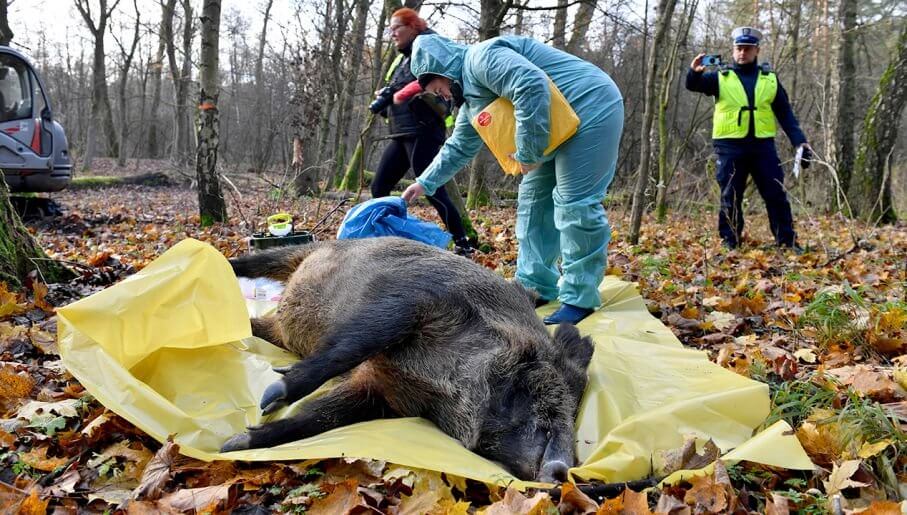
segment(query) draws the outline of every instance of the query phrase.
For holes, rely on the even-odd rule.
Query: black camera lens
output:
[[[394,90],[389,87],[385,87],[379,91],[376,98],[368,107],[371,112],[376,114],[387,108],[393,101]]]

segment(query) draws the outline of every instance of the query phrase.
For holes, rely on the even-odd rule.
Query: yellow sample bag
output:
[[[473,126],[500,164],[505,173],[511,175],[521,175],[520,163],[510,157],[516,150],[516,123],[513,104],[507,98],[499,97],[479,112],[471,121]],[[549,86],[551,94],[549,121],[549,144],[543,155],[548,155],[576,133],[581,121],[564,96],[549,78]]]
[[[58,342],[63,364],[99,402],[162,443],[173,434],[182,454],[204,460],[229,459],[260,461],[318,459],[337,457],[373,458],[405,466],[444,472],[489,483],[527,486],[495,463],[473,453],[426,420],[418,418],[381,419],[337,428],[319,435],[270,448],[221,453],[218,448],[231,436],[264,421],[258,403],[265,388],[280,377],[272,368],[296,362],[296,356],[251,335],[249,318],[273,311],[277,302],[245,299],[228,261],[209,244],[185,239],[134,275],[103,291],[59,309]],[[745,460],[794,470],[814,467],[789,427],[783,420],[753,436],[769,412],[768,386],[739,375],[710,362],[705,352],[684,348],[669,329],[651,315],[633,285],[610,276],[600,286],[603,307],[577,325],[582,333],[593,337],[596,348],[588,369],[589,380],[576,422],[577,454],[581,464],[571,470],[573,477],[614,482],[645,478],[664,463],[663,452],[681,447],[687,434],[712,441],[727,454],[720,459],[731,462]],[[289,417],[306,408],[304,399],[272,415],[269,420]],[[306,399],[321,395],[332,386],[330,381]],[[539,314],[548,314],[555,306],[540,308]]]

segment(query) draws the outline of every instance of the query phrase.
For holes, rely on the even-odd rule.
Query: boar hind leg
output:
[[[366,310],[352,310],[347,321],[336,324],[321,337],[316,348],[311,354],[288,369],[279,371],[285,374],[283,378],[267,387],[262,397],[260,404],[264,414],[270,413],[313,392],[326,381],[349,371],[370,358],[382,352],[391,345],[402,341],[411,334],[415,323],[415,317],[397,303],[385,310],[380,306],[371,306]]]
[[[309,437],[339,427],[359,422],[394,416],[394,412],[388,406],[382,397],[375,394],[366,387],[348,382],[340,385],[335,389],[303,406],[303,413],[291,418],[272,422],[249,428],[247,432],[238,434],[229,439],[221,448],[221,453],[244,449],[269,447]]]
[[[250,319],[253,336],[260,338],[282,348],[286,347],[276,319],[271,316],[266,318],[254,318]]]

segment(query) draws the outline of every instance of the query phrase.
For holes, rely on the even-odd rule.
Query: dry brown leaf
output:
[[[74,492],[76,486],[81,480],[81,476],[76,468],[71,468],[55,480],[53,484],[49,489],[50,494],[55,497],[64,497]]]
[[[728,486],[718,481],[714,475],[705,475],[703,476],[693,476],[689,481],[692,486],[686,493],[684,500],[685,503],[693,506],[694,512],[700,512],[721,513],[728,509],[729,504],[728,493]]]
[[[175,457],[178,453],[179,449],[179,445],[174,443],[172,439],[168,439],[144,468],[139,485],[133,492],[133,499],[146,499],[153,500],[159,498],[162,492],[162,488],[171,479],[171,466]]]
[[[37,488],[33,488],[25,499],[22,500],[18,507],[14,512],[18,515],[46,515],[49,500],[41,500],[39,497],[39,493]]]
[[[45,284],[35,281],[32,286],[34,294],[34,305],[40,309],[48,313],[54,313],[55,308],[46,301],[45,297],[48,292],[48,288]]]
[[[827,370],[828,374],[838,378],[842,384],[849,386],[861,394],[879,402],[890,402],[907,398],[907,392],[898,384],[889,377],[888,370],[876,370],[866,365],[856,365]]]
[[[612,499],[606,499],[601,505],[599,509],[596,513],[596,515],[620,515],[623,510],[623,494]]]
[[[0,282],[0,319],[10,316],[21,314],[27,311],[27,304],[18,302],[19,296],[15,293],[9,291],[6,282]]]
[[[161,498],[158,502],[159,505],[168,508],[181,512],[193,511],[202,512],[215,512],[221,504],[229,505],[229,501],[231,494],[231,485],[217,485],[200,488],[186,489],[178,490]]]
[[[693,470],[702,468],[715,461],[721,452],[710,438],[704,445],[701,454],[696,454],[696,437],[692,435],[686,435],[684,443],[680,448],[664,451],[662,454],[664,461],[664,474],[668,475],[678,470]]]
[[[64,465],[69,461],[68,458],[48,458],[46,454],[49,448],[45,447],[37,447],[26,453],[19,454],[19,458],[22,462],[35,469],[45,472],[50,472]]]
[[[789,515],[790,511],[788,498],[775,492],[772,492],[771,500],[766,498],[765,515]]]
[[[537,492],[533,497],[528,498],[520,492],[514,488],[509,487],[506,491],[503,499],[489,506],[484,515],[510,515],[515,514],[538,515],[547,515],[550,511],[556,509],[549,495],[545,492]]]
[[[660,496],[654,512],[657,515],[691,515],[691,508],[678,498],[663,492],[662,492]]]
[[[903,501],[899,503],[892,501],[882,500],[884,501],[875,501],[870,504],[867,509],[860,512],[860,515],[899,515],[903,514],[905,509],[907,509],[907,501]]]
[[[585,515],[590,514],[595,514],[600,506],[571,482],[566,482],[561,485],[561,492],[560,501],[558,504],[558,510],[562,513],[573,513]]]
[[[796,431],[797,438],[811,459],[818,465],[828,465],[837,459],[845,452],[847,445],[847,438],[841,430],[839,424],[835,422],[816,424],[812,422],[804,422]]]
[[[306,515],[322,515],[345,514],[359,505],[364,505],[362,497],[358,492],[358,481],[355,479],[350,479],[333,485],[333,490],[326,496],[320,499],[316,499],[306,511]]]
[[[623,499],[623,504],[622,515],[653,515],[648,506],[648,502],[647,495],[643,492],[636,492],[626,487],[622,495]]]
[[[434,513],[438,515],[468,515],[470,512],[470,503],[466,501],[456,501],[445,499],[438,503],[438,507]]]
[[[847,488],[870,486],[866,483],[850,480],[860,467],[862,460],[847,460],[839,464],[835,463],[832,471],[828,479],[823,481],[826,493],[830,496]]]

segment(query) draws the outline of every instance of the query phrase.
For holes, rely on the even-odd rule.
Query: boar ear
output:
[[[590,337],[581,337],[579,332],[575,325],[564,323],[560,323],[557,328],[554,335],[555,345],[563,350],[563,356],[566,361],[584,370],[586,369],[588,365],[594,350],[594,346]]]

